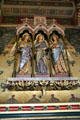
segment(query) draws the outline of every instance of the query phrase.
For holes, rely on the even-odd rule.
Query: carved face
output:
[[[59,42],[56,40],[59,38],[55,35],[53,35],[52,38],[53,42],[55,43]]]
[[[24,40],[26,43],[29,39],[29,35],[25,35],[24,38]]]
[[[38,38],[39,42],[43,41],[43,36],[41,34]]]

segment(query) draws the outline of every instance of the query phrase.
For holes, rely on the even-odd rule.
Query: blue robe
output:
[[[43,43],[37,43],[35,46],[35,47],[37,51],[36,57],[37,65],[37,73],[40,74],[44,74],[48,73],[47,67],[44,61],[45,51],[42,50],[42,48],[47,48],[47,46],[45,42],[41,42]]]
[[[31,47],[27,45],[25,48],[21,48],[20,52],[21,51],[20,63],[19,67],[19,71],[22,69],[29,59],[29,56],[32,56],[32,52]]]
[[[64,52],[64,47],[62,43],[59,43],[59,47],[57,49],[56,47],[52,49],[52,57],[54,61],[55,64],[59,59],[59,57],[61,52]]]

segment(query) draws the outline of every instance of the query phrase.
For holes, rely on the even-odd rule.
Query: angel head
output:
[[[39,42],[43,42],[44,41],[44,37],[41,33],[37,35],[36,40]]]
[[[57,41],[58,43],[58,37],[54,32],[52,35],[52,41],[56,43]]]
[[[26,42],[30,42],[30,35],[28,33],[24,33],[22,37],[22,40]]]

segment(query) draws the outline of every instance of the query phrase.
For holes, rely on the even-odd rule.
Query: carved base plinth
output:
[[[46,77],[42,78],[9,78],[7,82],[7,86],[9,90],[21,90],[21,91],[25,90],[29,90],[34,91],[34,90],[39,91],[41,91],[45,89],[45,91],[56,90],[68,90],[77,88],[79,86],[79,82],[77,78],[67,77],[60,77],[62,78],[58,77],[52,77],[54,78],[50,77]]]

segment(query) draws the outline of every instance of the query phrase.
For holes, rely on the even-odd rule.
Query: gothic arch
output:
[[[56,23],[52,24],[51,26],[49,26],[48,30],[50,35],[53,31],[56,31],[63,36],[65,36],[64,29],[64,27]]]

